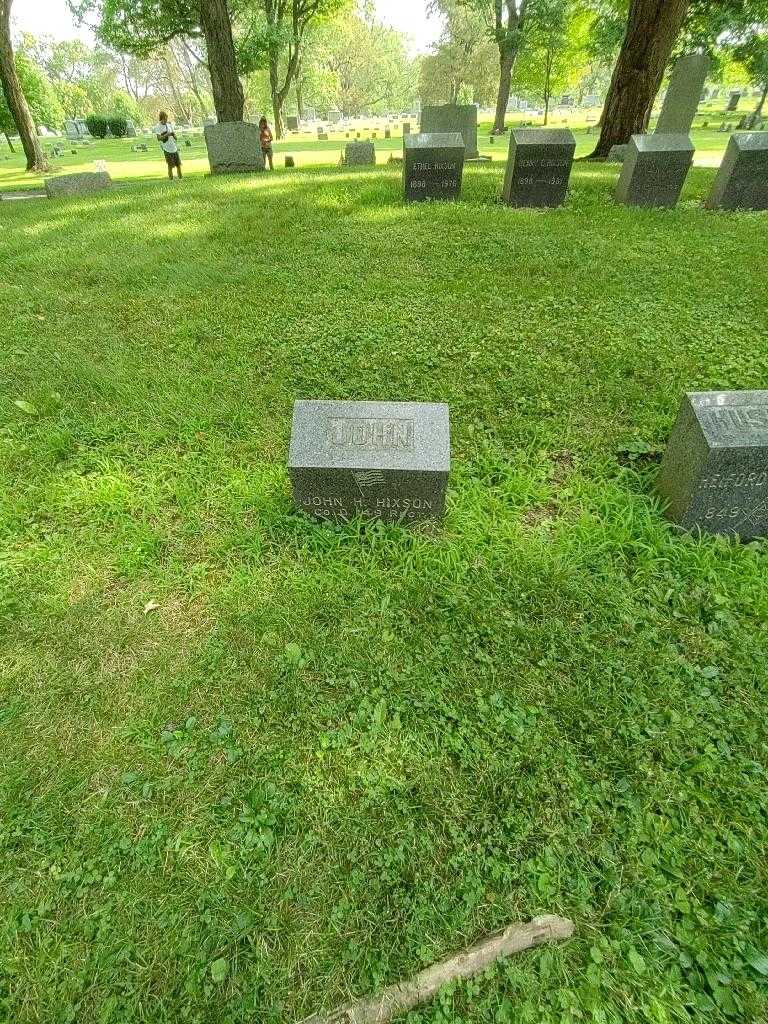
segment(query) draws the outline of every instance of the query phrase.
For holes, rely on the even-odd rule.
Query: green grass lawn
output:
[[[396,168],[128,184],[112,193],[72,200],[2,203],[0,273],[3,342],[0,354],[0,1019],[15,1023],[284,1024],[406,975],[510,921],[552,911],[573,917],[578,934],[566,946],[524,954],[407,1018],[413,1024],[760,1022],[768,1019],[767,546],[676,535],[653,496],[653,477],[683,389],[765,387],[768,376],[765,214],[709,213],[700,208],[714,172],[694,168],[677,211],[635,211],[612,203],[617,166],[577,165],[567,206],[547,213],[499,207],[502,163],[468,168],[462,203],[403,206]],[[297,397],[437,400],[451,403],[454,461],[445,523],[437,529],[315,525],[293,509],[285,469],[292,403]]]

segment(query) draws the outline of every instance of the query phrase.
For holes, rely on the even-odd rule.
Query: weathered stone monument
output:
[[[742,209],[763,210],[768,209],[768,132],[745,132],[732,135],[716,177],[712,192],[706,204],[708,208],[729,210]]]
[[[371,166],[376,164],[375,146],[372,141],[352,141],[347,143],[345,147],[344,164],[347,166]]]
[[[632,135],[622,167],[615,193],[617,201],[628,205],[673,208],[677,203],[693,159],[694,147],[688,135]]]
[[[626,157],[628,148],[628,144],[615,144],[610,148],[606,162],[613,163],[623,163]]]
[[[726,109],[727,112],[734,112],[737,110],[741,97],[741,91],[732,91],[729,96],[729,100]]]
[[[510,130],[509,153],[503,188],[503,201],[509,205],[520,207],[557,207],[565,201],[575,150],[575,138],[569,129],[525,129],[519,128]]]
[[[659,134],[689,134],[700,101],[704,85],[711,68],[711,60],[708,55],[695,53],[682,57],[675,63],[660,115],[655,130]]]
[[[260,143],[260,134],[258,125],[246,122],[218,122],[204,127],[204,135],[207,148],[211,174],[244,173],[263,171],[265,166]]]
[[[89,194],[109,188],[112,184],[110,174],[105,171],[95,171],[93,172],[83,172],[57,176],[45,179],[45,189],[49,198]]]
[[[448,133],[423,133],[405,136],[403,140],[403,176],[404,194],[406,202],[430,200],[456,200],[460,194],[463,171],[465,148],[462,136],[458,132]]]
[[[420,122],[420,130],[421,134],[459,132],[464,140],[465,150],[465,159],[476,159],[479,155],[477,140],[477,108],[474,104],[462,105],[447,104],[440,106],[427,106],[422,108]]]
[[[309,401],[295,402],[288,465],[296,505],[305,512],[322,519],[345,521],[359,514],[392,522],[412,523],[442,517],[450,463],[449,407],[444,404],[393,402]]]
[[[768,535],[768,390],[723,392],[694,392],[684,394],[656,485],[658,490],[667,502],[667,515],[685,529],[700,529],[709,533],[734,534],[745,540]]]
[[[128,118],[126,121],[126,137],[137,137],[137,132],[136,128],[135,123],[132,119]]]
[[[289,131],[299,131],[299,120],[298,116],[292,115],[288,115],[286,119],[286,126]]]

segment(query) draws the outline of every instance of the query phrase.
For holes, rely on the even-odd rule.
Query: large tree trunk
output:
[[[276,48],[270,47],[269,69],[270,89],[273,113],[273,122],[274,134],[276,139],[281,139],[283,135],[282,112],[282,98],[281,91],[279,87],[279,55]]]
[[[493,130],[493,134],[500,135],[505,132],[505,119],[511,88],[511,80],[518,49],[506,48],[500,51],[500,77]]]
[[[214,104],[218,120],[222,122],[243,121],[244,93],[237,72],[235,52],[230,18],[226,0],[200,0],[201,25],[206,43]]]
[[[690,0],[631,0],[627,28],[615,67],[603,110],[601,134],[591,158],[606,158],[614,145],[627,143],[632,134],[642,133],[647,129],[652,107],[663,77],[666,66],[687,12]]]
[[[12,0],[0,0],[0,79],[7,103],[20,137],[27,160],[26,170],[41,173],[48,171],[48,164],[37,135],[33,119],[19,80],[15,65],[10,32],[10,17]]]

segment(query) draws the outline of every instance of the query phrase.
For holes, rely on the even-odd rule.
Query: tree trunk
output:
[[[15,65],[10,32],[10,17],[12,0],[0,0],[0,80],[7,103],[20,137],[27,161],[26,170],[41,173],[49,171],[48,164],[37,135],[33,119],[19,80]]]
[[[243,120],[244,103],[244,93],[237,72],[235,52],[230,18],[226,0],[201,0],[200,7],[202,28],[206,43],[214,104],[218,120],[222,122],[234,122]]]
[[[274,135],[276,139],[281,139],[283,135],[282,114],[282,101],[281,92],[279,86],[279,55],[276,48],[270,47],[269,68],[270,90],[272,102]]]
[[[751,130],[761,117],[766,98],[768,98],[768,82],[766,82],[763,88],[763,92],[755,109],[747,120],[745,127]]]
[[[296,72],[295,85],[295,92],[297,108],[297,115],[300,122],[304,120],[303,86],[303,72],[301,64],[300,62]]]
[[[4,133],[7,143],[11,152],[15,154],[15,149],[8,133]]]
[[[690,0],[631,0],[626,32],[614,70],[603,110],[601,134],[591,158],[606,158],[614,145],[627,143],[632,134],[643,133],[647,128],[654,100],[660,86],[666,66],[687,12]]]
[[[517,53],[517,47],[500,49],[500,77],[493,130],[493,134],[500,135],[505,132],[505,119],[511,88],[511,80]]]

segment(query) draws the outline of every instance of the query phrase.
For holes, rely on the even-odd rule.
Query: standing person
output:
[[[161,145],[166,161],[169,179],[173,180],[173,170],[176,169],[178,178],[182,179],[181,160],[177,143],[174,124],[168,122],[168,114],[164,111],[160,111],[158,115],[158,122],[153,129],[156,136]]]
[[[268,161],[270,170],[274,170],[273,161],[273,147],[272,149],[273,136],[268,124],[266,117],[262,117],[259,122],[261,148],[265,163]]]

